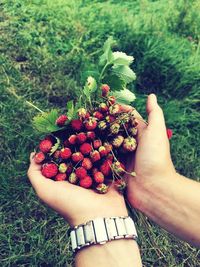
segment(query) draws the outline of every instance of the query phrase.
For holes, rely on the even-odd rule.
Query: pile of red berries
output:
[[[57,133],[47,136],[40,142],[38,151],[34,158],[35,162],[41,164],[41,172],[46,178],[50,178],[56,181],[67,181],[85,188],[90,188],[95,189],[101,193],[107,192],[109,186],[112,182],[120,190],[124,189],[126,185],[123,175],[127,172],[124,163],[125,154],[135,151],[137,145],[135,137],[137,134],[137,127],[138,122],[134,115],[134,111],[124,112],[121,105],[117,104],[115,97],[109,95],[110,87],[105,84],[101,86],[103,102],[98,104],[96,107],[87,109],[83,108],[78,109],[77,114],[77,118],[70,121],[66,115],[62,115],[57,118],[56,124],[63,129]]]

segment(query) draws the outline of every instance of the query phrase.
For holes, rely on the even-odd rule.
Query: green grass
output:
[[[32,129],[31,120],[36,111],[23,102],[28,100],[45,110],[55,106],[63,108],[67,100],[71,98],[76,99],[77,95],[86,76],[86,71],[94,68],[103,43],[109,35],[113,35],[119,44],[114,48],[122,50],[135,57],[133,67],[137,74],[137,81],[131,88],[137,95],[136,107],[145,116],[145,100],[148,93],[153,92],[157,94],[166,116],[167,125],[174,129],[174,136],[171,142],[173,160],[178,171],[187,176],[196,179],[200,176],[199,168],[200,163],[199,138],[200,127],[199,123],[200,81],[200,52],[199,33],[200,18],[199,11],[200,5],[198,0],[160,1],[110,1],[81,1],[72,0],[68,1],[60,0],[56,1],[44,0],[25,1],[15,0],[3,0],[0,5],[0,106],[1,110],[0,123],[0,162],[1,166],[0,181],[0,244],[1,266],[70,266],[72,262],[72,254],[69,248],[69,241],[66,236],[67,226],[63,219],[39,202],[26,176],[29,154],[37,143],[39,134]],[[144,266],[200,266],[200,260],[199,251],[185,243],[178,240],[138,214],[135,217],[140,237],[142,258]]]

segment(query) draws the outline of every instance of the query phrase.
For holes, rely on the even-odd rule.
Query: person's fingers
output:
[[[148,96],[147,103],[147,107],[146,107],[148,115],[148,124],[149,122],[148,128],[151,128],[155,130],[156,131],[161,131],[166,132],[165,120],[164,117],[162,109],[160,107],[157,102],[157,98],[155,94],[151,94]]]

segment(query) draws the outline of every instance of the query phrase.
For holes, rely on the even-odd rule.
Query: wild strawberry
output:
[[[109,112],[112,116],[113,115],[117,114],[121,112],[121,106],[119,104],[115,104],[109,107]]]
[[[89,117],[84,123],[86,129],[90,131],[95,129],[97,126],[97,119],[93,117]]]
[[[86,188],[90,188],[92,184],[92,178],[89,176],[84,177],[86,178],[81,179],[79,184],[80,184],[81,187]]]
[[[118,134],[120,127],[121,126],[117,123],[113,123],[110,127],[110,132],[113,134]]]
[[[81,119],[85,119],[87,115],[88,112],[87,111],[85,108],[82,108],[78,109],[78,115],[80,118]]]
[[[68,167],[66,163],[61,163],[59,166],[59,172],[61,173],[65,173],[66,172]]]
[[[173,131],[170,129],[165,130],[167,131],[167,135],[168,139],[171,139],[173,135]]]
[[[119,175],[121,175],[125,173],[125,167],[121,162],[117,161],[112,164],[112,168],[115,173]]]
[[[63,159],[69,159],[70,158],[72,154],[71,149],[66,147],[66,148],[61,149],[60,153],[60,157]]]
[[[51,149],[53,145],[51,141],[49,140],[45,140],[47,139],[43,140],[42,140],[39,145],[40,150],[44,153],[46,153],[50,152]]]
[[[138,131],[136,127],[130,127],[132,128],[128,128],[128,130],[131,136],[136,136],[137,135],[137,131]]]
[[[85,142],[87,138],[86,134],[83,132],[79,133],[77,135],[77,140],[79,144],[81,144]]]
[[[47,164],[43,164],[42,167],[41,171],[43,176],[48,177],[46,178],[51,178],[55,176],[56,176],[57,172],[58,174],[58,169],[56,164],[52,163],[45,163]]]
[[[98,124],[98,128],[101,130],[105,130],[107,128],[107,124],[106,121],[102,120],[104,121],[100,121]]]
[[[100,158],[100,153],[96,150],[95,150],[90,153],[90,157],[92,161],[92,162],[96,162],[96,161],[100,160],[101,156]]]
[[[116,102],[116,98],[113,96],[109,96],[108,99],[108,105],[112,105]]]
[[[104,117],[104,115],[98,111],[95,111],[93,114],[93,116],[99,120],[102,120]]]
[[[72,154],[72,161],[77,162],[84,160],[82,159],[84,158],[82,153],[80,152],[76,152]]]
[[[96,189],[98,192],[103,194],[107,192],[109,187],[105,184],[103,183],[101,183],[97,185]]]
[[[111,168],[112,162],[109,160],[105,160],[101,166],[100,167],[100,171],[106,176],[108,176],[111,172]]]
[[[110,90],[110,88],[107,84],[103,84],[101,87],[102,92],[102,96],[105,97],[107,96]]]
[[[89,143],[85,143],[80,146],[80,150],[83,155],[87,155],[92,151],[92,147]]]
[[[35,154],[34,159],[35,163],[39,164],[43,162],[45,158],[45,156],[43,152],[37,152],[39,153]]]
[[[94,176],[95,173],[100,171],[97,169],[99,168],[94,167],[92,170],[92,175]]]
[[[69,179],[68,179],[70,183],[75,184],[77,183],[78,179],[78,178],[74,172],[69,175]]]
[[[106,158],[108,160],[112,162],[113,162],[114,158],[115,157],[111,154],[108,154]]]
[[[112,145],[116,148],[119,148],[122,144],[124,140],[124,137],[120,135],[116,136],[112,141]]]
[[[87,170],[86,169],[82,167],[78,167],[75,172],[77,177],[80,179],[82,179],[86,177],[87,175]]]
[[[73,130],[78,131],[80,131],[83,127],[82,121],[78,119],[74,120],[71,121],[71,126]]]
[[[91,160],[88,158],[84,158],[81,165],[83,167],[87,170],[90,170],[92,167],[93,166]]]
[[[110,151],[111,153],[112,148],[112,144],[108,143],[109,142],[104,142],[103,145],[106,149],[108,154]]]
[[[102,172],[96,172],[94,175],[94,179],[96,183],[103,183],[104,181],[104,176]]]
[[[62,181],[66,180],[67,176],[65,173],[59,173],[55,176],[55,180],[58,181]]]
[[[107,115],[105,118],[105,120],[109,123],[111,123],[115,121],[115,117],[111,115]]]
[[[138,119],[137,119],[133,117],[133,118],[130,119],[131,126],[136,127],[137,126],[139,122]]]
[[[104,113],[108,111],[108,107],[105,103],[101,103],[99,106],[100,113],[101,112],[103,112]]]
[[[131,137],[126,137],[128,138],[125,138],[123,143],[123,147],[125,151],[131,152],[135,150],[137,145],[135,138]]]
[[[62,115],[58,117],[56,121],[56,124],[61,127],[64,126],[65,122],[69,119],[68,118],[66,115]]]
[[[56,159],[60,158],[60,150],[56,150],[53,155],[54,158]]]
[[[105,147],[104,146],[100,146],[98,150],[101,156],[102,157],[106,156],[108,153]]]
[[[87,138],[90,140],[94,140],[96,136],[95,134],[96,133],[92,131],[88,131],[86,134]]]
[[[115,187],[120,191],[123,191],[126,187],[127,185],[124,179],[118,179],[120,180],[116,180],[114,183]]]
[[[97,139],[93,141],[93,145],[94,149],[98,149],[102,144],[102,141],[99,139]]]
[[[77,140],[77,136],[74,134],[70,136],[69,135],[68,142],[72,145],[74,145],[75,144]]]

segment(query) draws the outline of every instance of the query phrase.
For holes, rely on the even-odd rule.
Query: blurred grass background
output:
[[[29,154],[33,149],[40,135],[32,129],[31,120],[36,111],[24,103],[25,99],[30,101],[42,109],[47,110],[54,106],[64,107],[67,100],[71,98],[76,99],[78,91],[81,87],[85,78],[85,72],[89,69],[94,68],[104,42],[110,34],[117,40],[118,46],[114,49],[123,51],[135,57],[135,61],[132,66],[137,75],[136,83],[131,87],[137,96],[135,105],[145,117],[145,103],[147,94],[153,92],[158,95],[159,101],[164,110],[168,127],[173,128],[174,136],[171,142],[172,157],[177,170],[182,174],[197,180],[200,175],[200,154],[199,125],[200,89],[200,2],[196,0],[159,0],[123,1],[59,0],[55,1],[49,0],[1,0],[0,5],[0,105],[1,110],[0,123],[0,163],[1,167],[0,176],[0,266],[72,266],[73,259],[66,233],[67,226],[63,219],[39,202],[26,177]],[[136,214],[136,220],[140,238],[140,246],[144,266],[200,266],[200,254],[198,250],[170,235],[151,222]]]

